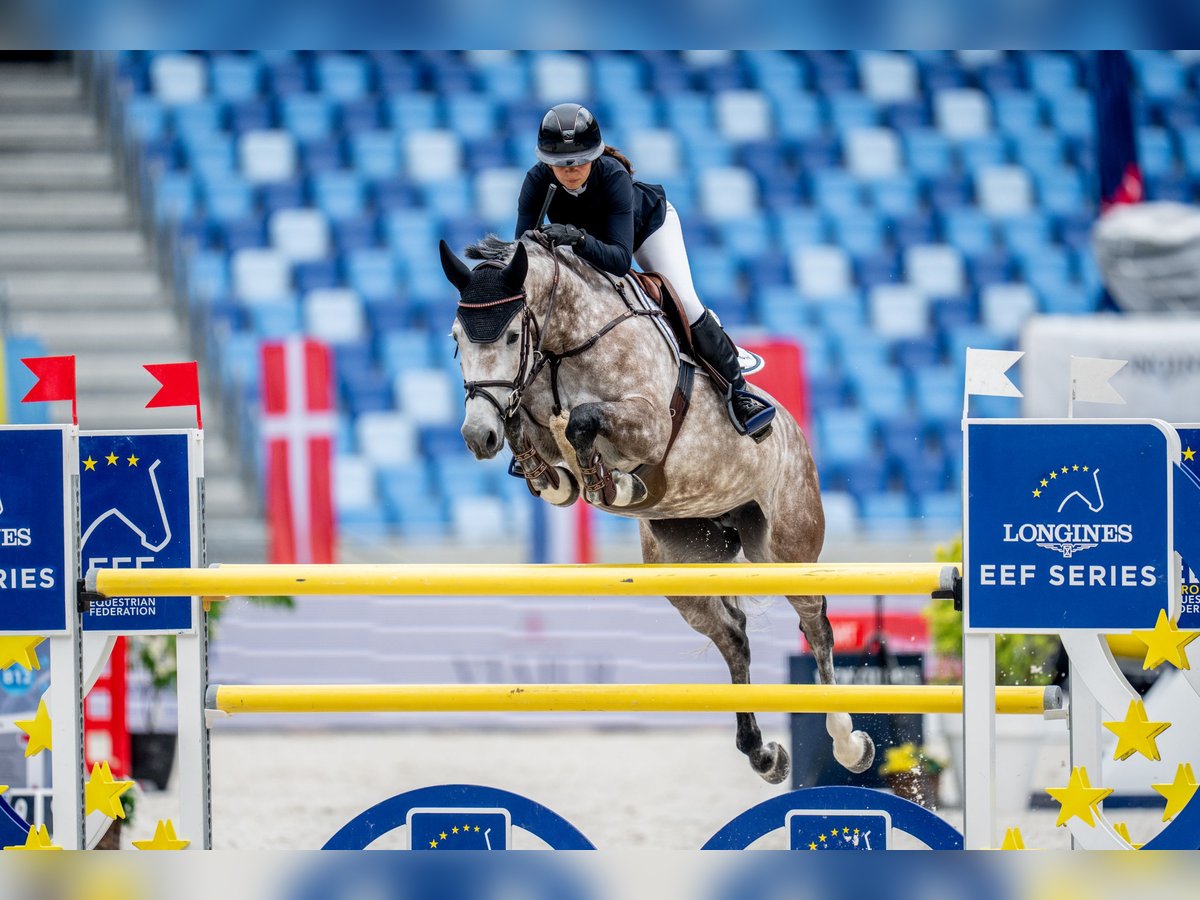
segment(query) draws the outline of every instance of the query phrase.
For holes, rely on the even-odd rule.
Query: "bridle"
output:
[[[526,292],[523,288],[518,294],[485,303],[469,303],[459,300],[459,309],[483,309],[502,305],[517,300],[521,301],[520,353],[517,372],[512,380],[480,380],[463,382],[467,401],[480,396],[493,405],[505,423],[515,415],[522,402],[525,391],[532,385],[548,361],[543,351],[544,333],[528,305]],[[554,272],[546,320],[548,324],[556,301],[560,269],[557,255],[552,248],[551,253],[554,260]],[[511,391],[506,405],[502,405],[488,388],[502,388]],[[503,264],[498,261],[489,260],[480,265],[503,268]]]
[[[481,397],[493,405],[505,423],[514,417],[522,404],[525,393],[536,380],[544,368],[549,364],[553,401],[553,413],[556,417],[563,412],[558,383],[558,370],[563,360],[583,353],[590,349],[606,334],[624,321],[640,316],[664,316],[662,310],[635,307],[626,296],[623,283],[602,272],[626,305],[627,311],[609,322],[597,332],[577,346],[560,352],[546,351],[543,345],[555,307],[560,278],[560,261],[555,246],[549,249],[555,266],[544,323],[540,327],[528,304],[524,288],[518,294],[485,303],[459,303],[460,309],[485,309],[517,300],[522,300],[521,313],[520,352],[517,373],[512,380],[492,380],[464,381],[466,400]],[[502,388],[512,391],[505,406],[487,388]],[[502,268],[504,264],[493,259],[480,264]]]

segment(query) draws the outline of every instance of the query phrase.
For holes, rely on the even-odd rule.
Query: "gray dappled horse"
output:
[[[720,395],[701,379],[676,435],[671,411],[682,369],[651,314],[626,299],[629,288],[562,248],[555,251],[530,238],[511,244],[490,236],[467,250],[468,256],[486,261],[470,270],[442,243],[442,267],[461,295],[452,335],[458,346],[467,397],[462,435],[477,459],[495,458],[506,440],[532,491],[553,505],[568,506],[581,496],[608,512],[639,518],[643,560],[648,563],[720,563],[733,561],[741,549],[751,562],[815,562],[823,546],[824,520],[817,475],[807,441],[792,417],[780,406],[772,434],[760,444],[739,435],[730,424]],[[733,683],[750,683],[750,654],[745,615],[738,597],[687,596],[668,598],[691,627],[712,640],[727,663]],[[824,596],[788,596],[816,659],[820,683],[834,683],[833,638]],[[753,712],[737,713],[737,746],[767,782],[782,783],[789,771],[788,753],[775,742],[764,744]],[[874,760],[874,744],[866,733],[854,730],[848,713],[826,715],[836,760],[853,772],[863,772]]]

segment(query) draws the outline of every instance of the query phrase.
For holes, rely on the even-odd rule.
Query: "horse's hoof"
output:
[[[765,781],[771,784],[778,784],[782,782],[788,777],[790,770],[790,762],[787,752],[777,742],[770,742],[754,755],[751,763],[755,769]]]
[[[875,746],[871,737],[864,731],[858,730],[851,733],[847,742],[843,745],[834,744],[834,755],[838,762],[852,773],[861,773],[870,768],[874,761],[875,755]]]

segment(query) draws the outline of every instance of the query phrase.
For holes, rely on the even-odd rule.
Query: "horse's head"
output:
[[[527,307],[524,283],[528,270],[526,248],[519,242],[508,264],[490,259],[470,270],[442,240],[440,244],[441,261],[446,277],[461,294],[451,335],[457,343],[466,396],[464,420],[461,432],[469,448],[478,459],[493,459],[503,446],[505,419],[514,412],[520,397],[521,384],[530,368],[536,325]]]

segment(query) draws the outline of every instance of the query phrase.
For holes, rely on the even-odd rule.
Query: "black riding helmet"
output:
[[[598,158],[604,152],[604,145],[599,126],[594,117],[588,109],[576,103],[563,103],[555,106],[546,113],[539,128],[536,153],[539,159],[546,165],[560,167],[582,165]]]

